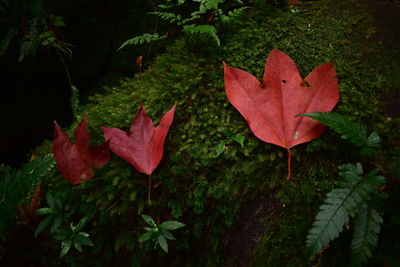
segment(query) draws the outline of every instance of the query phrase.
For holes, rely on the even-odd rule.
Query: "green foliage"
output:
[[[227,139],[220,142],[216,147],[215,152],[216,150],[216,155],[217,157],[223,153],[227,147],[225,147],[233,142],[237,142],[235,143],[239,144],[243,149],[244,145],[245,136],[238,134],[234,135],[232,132],[228,131],[224,131],[224,133],[227,138]]]
[[[85,225],[85,224],[88,219],[87,215],[78,222],[75,227],[71,222],[69,229],[59,229],[55,232],[54,237],[57,241],[58,239],[61,243],[61,249],[60,258],[64,257],[70,250],[71,247],[73,247],[80,252],[82,252],[82,246],[94,246],[94,245],[90,238],[88,233],[80,231]]]
[[[158,33],[150,34],[148,33],[144,33],[143,35],[137,36],[126,41],[117,49],[119,50],[127,46],[134,45],[144,44],[149,43],[156,41],[161,40],[166,38],[166,36],[159,36]]]
[[[48,216],[42,220],[38,226],[35,232],[35,237],[39,235],[50,223],[51,225],[51,233],[56,232],[63,222],[67,221],[67,213],[69,208],[68,205],[64,206],[60,198],[54,198],[50,192],[47,192],[46,196],[46,200],[49,207],[43,208],[36,210],[36,214],[41,216],[46,215]]]
[[[353,262],[358,265],[361,265],[367,263],[368,259],[373,256],[373,249],[377,246],[378,242],[378,235],[380,231],[383,219],[376,210],[371,207],[365,206],[359,210],[356,216],[354,224],[354,229],[352,243],[351,245],[353,257]]]
[[[185,25],[182,30],[185,33],[190,36],[193,36],[197,34],[202,34],[210,37],[215,41],[218,46],[220,46],[220,41],[217,35],[217,31],[215,27],[211,25],[195,25],[191,24],[193,25]]]
[[[17,34],[17,30],[14,28],[10,28],[12,29],[9,29],[2,39],[0,43],[0,55],[3,55],[9,46],[12,40]]]
[[[147,231],[138,238],[139,242],[144,242],[148,241],[155,244],[154,248],[156,248],[158,243],[162,249],[166,253],[168,253],[168,245],[167,240],[176,240],[175,236],[169,231],[180,229],[186,225],[178,221],[166,221],[158,225],[155,222],[151,216],[145,215],[141,215],[144,220],[147,224],[152,227],[143,227]]]
[[[355,123],[348,119],[344,116],[337,113],[331,112],[313,112],[315,113],[304,114],[298,115],[301,116],[310,117],[319,121],[323,123],[331,128],[335,131],[340,134],[343,139],[349,139],[353,143],[362,149],[360,153],[363,155],[370,155],[376,153],[375,149],[379,148],[380,138],[376,132],[372,132],[368,137],[365,127],[360,124]]]
[[[0,170],[0,223],[0,235],[3,236],[4,232],[10,224],[14,222],[16,218],[16,207],[30,191],[40,180],[45,175],[52,169],[54,168],[55,162],[53,156],[47,156],[43,158],[33,160],[20,168],[21,169],[14,170],[7,166],[1,165]]]
[[[236,6],[239,4],[244,4],[239,0],[235,1],[215,0],[194,0],[190,1],[180,0],[166,0],[166,4],[159,4],[158,6],[162,11],[149,12],[148,14],[155,15],[167,22],[176,25],[186,37],[186,39],[193,38],[195,39],[199,36],[205,36],[211,38],[217,46],[221,46],[220,39],[217,34],[219,28],[224,24],[228,24],[239,18],[247,7]],[[120,49],[128,45],[134,45],[156,41],[166,38],[165,36],[160,36],[156,33],[152,34],[146,33],[128,40],[121,45]],[[224,4],[225,8],[221,8]],[[187,13],[191,14],[188,17]]]
[[[339,167],[339,174],[343,180],[337,183],[339,187],[334,189],[328,193],[323,205],[320,207],[320,211],[317,215],[307,237],[307,255],[313,255],[325,246],[332,240],[336,238],[343,229],[343,226],[348,222],[350,217],[353,217],[365,207],[372,196],[376,191],[375,186],[382,186],[385,182],[385,178],[377,175],[378,170],[373,170],[364,177],[361,164],[357,163],[356,165],[350,164],[343,165]],[[365,233],[367,240],[377,240],[375,231]],[[355,235],[357,245],[360,237],[359,229]],[[368,223],[363,221],[367,216],[359,217],[359,223]],[[371,245],[370,242],[362,245]]]
[[[70,85],[71,93],[70,104],[72,112],[74,116],[77,121],[80,120],[79,117],[80,106],[79,105],[79,89],[72,84]]]

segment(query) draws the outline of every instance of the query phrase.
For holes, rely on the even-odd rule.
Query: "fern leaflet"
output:
[[[302,114],[298,115],[312,118],[321,122],[328,126],[341,135],[342,139],[348,139],[357,146],[362,148],[361,154],[366,155],[374,153],[374,149],[379,147],[380,138],[376,132],[372,132],[370,136],[367,136],[367,132],[364,126],[360,124],[351,121],[345,117],[339,114],[332,112],[312,112],[314,113]]]
[[[143,35],[137,36],[126,41],[117,49],[120,50],[125,47],[131,45],[136,45],[148,43],[152,43],[150,42],[161,40],[166,38],[166,36],[159,36],[158,33],[151,34],[147,33],[144,33]]]
[[[361,164],[357,163],[356,165],[350,164],[346,164],[339,167],[339,175],[345,180],[337,184],[341,187],[340,188],[336,188],[329,192],[314,221],[313,225],[308,234],[306,243],[308,255],[313,255],[318,251],[325,246],[332,240],[336,238],[343,229],[343,227],[348,221],[350,217],[355,215],[368,201],[375,190],[374,186],[383,184],[385,180],[382,176],[377,176],[377,170],[372,171],[364,178]]]
[[[182,16],[179,14],[172,13],[168,12],[148,12],[148,14],[156,15],[162,19],[171,23],[178,22],[182,20]]]
[[[353,236],[352,245],[352,250],[353,260],[356,265],[361,265],[366,263],[368,259],[372,257],[372,253],[378,242],[378,237],[383,219],[374,209],[364,206],[357,214],[355,219]]]
[[[215,27],[211,25],[198,25],[190,24],[192,25],[187,25],[183,27],[183,32],[184,32],[190,35],[198,34],[202,34],[210,36],[217,44],[219,47],[220,45],[220,41],[216,33],[217,33],[217,31]]]

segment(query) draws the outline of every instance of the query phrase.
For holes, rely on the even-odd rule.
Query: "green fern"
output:
[[[368,201],[375,190],[374,186],[383,184],[386,180],[381,176],[377,176],[378,170],[371,171],[366,177],[363,177],[363,172],[361,164],[357,163],[356,165],[350,164],[346,164],[339,167],[339,175],[345,180],[337,184],[341,187],[334,189],[328,193],[323,205],[322,205],[308,234],[306,243],[308,255],[313,255],[326,245],[332,240],[336,238],[343,229],[343,227],[349,220],[350,216],[354,216]]]
[[[373,209],[365,205],[357,214],[355,219],[353,236],[352,245],[351,244],[354,265],[361,265],[366,263],[368,259],[372,257],[372,253],[378,242],[378,237],[381,227],[383,220],[381,216]]]
[[[207,35],[213,39],[219,47],[220,45],[220,41],[216,33],[217,33],[217,31],[215,27],[211,25],[197,25],[191,24],[193,25],[187,25],[183,27],[183,32],[189,35],[193,35],[200,34]]]
[[[75,118],[76,119],[78,120],[79,114],[79,92],[78,88],[71,84],[70,89],[71,89],[71,93],[70,104],[73,115]]]
[[[250,7],[240,7],[242,8],[238,8],[231,11],[229,11],[227,15],[222,14],[221,17],[221,21],[226,24],[227,23],[229,23],[241,16],[243,14],[244,10],[248,9]]]
[[[17,30],[14,28],[10,28],[12,29],[9,29],[0,42],[0,55],[3,55],[9,46],[11,42],[17,34]]]
[[[178,23],[182,20],[182,16],[179,14],[177,14],[169,12],[148,12],[148,14],[155,15],[156,15],[162,19],[166,21],[171,23],[178,22]]]
[[[166,36],[161,36],[157,34],[159,33],[150,34],[148,33],[144,33],[143,35],[137,36],[126,41],[117,49],[119,50],[127,46],[132,45],[136,45],[154,42],[155,41],[161,40],[166,38]]]
[[[48,156],[43,158],[34,160],[26,164],[20,170],[13,170],[9,167],[2,165],[0,168],[0,235],[1,237],[7,227],[16,217],[16,207],[20,202],[35,185],[39,179],[51,170],[55,166],[55,162],[53,156]]]
[[[341,135],[342,139],[348,139],[357,146],[361,148],[361,155],[370,155],[375,153],[375,149],[379,147],[380,139],[377,133],[373,131],[368,137],[365,127],[360,124],[351,121],[345,117],[339,114],[331,112],[313,112],[315,113],[302,114],[298,115],[312,118],[321,122],[328,126]]]

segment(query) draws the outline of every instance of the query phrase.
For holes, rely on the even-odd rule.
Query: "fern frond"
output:
[[[71,84],[70,89],[71,89],[71,93],[70,104],[73,115],[75,118],[76,119],[77,119],[79,115],[78,116],[79,110],[79,92],[78,88]]]
[[[17,34],[17,30],[14,28],[10,28],[12,29],[9,29],[0,42],[0,55],[3,55],[9,46],[11,42]]]
[[[197,25],[191,24],[193,25],[187,25],[183,27],[183,32],[190,35],[198,34],[202,34],[207,35],[213,39],[217,44],[219,47],[220,45],[220,41],[216,33],[217,33],[217,31],[215,27],[211,25]]]
[[[332,240],[336,238],[343,229],[344,224],[348,222],[350,216],[354,216],[368,201],[371,197],[371,193],[375,192],[374,186],[383,184],[386,180],[381,176],[377,176],[377,170],[372,171],[364,178],[361,164],[357,163],[356,165],[350,164],[346,164],[339,167],[339,175],[345,180],[337,184],[341,186],[328,193],[323,205],[321,205],[320,210],[316,217],[312,227],[308,233],[306,245],[307,247],[307,254],[311,256],[325,246]]]
[[[354,224],[354,228],[352,244],[352,252],[354,265],[360,265],[365,264],[372,255],[373,250],[376,246],[378,242],[378,237],[383,221],[382,217],[373,209],[366,206],[357,213]]]
[[[158,33],[151,34],[147,33],[144,33],[143,35],[137,36],[126,41],[117,49],[120,50],[125,47],[131,45],[136,45],[148,43],[152,43],[150,42],[161,40],[166,38],[166,36],[159,36]]]
[[[244,10],[248,9],[250,7],[240,7],[242,8],[238,8],[231,11],[229,11],[227,15],[221,15],[221,19],[222,23],[229,23],[236,19],[243,14]]]
[[[182,20],[182,16],[179,14],[177,14],[169,12],[148,12],[148,14],[155,15],[156,15],[162,19],[166,21],[171,23],[178,22]]]
[[[34,160],[26,164],[20,170],[11,170],[11,168],[2,166],[0,169],[0,215],[0,237],[3,233],[3,232],[12,219],[16,217],[16,207],[31,189],[38,181],[42,177],[51,170],[55,166],[55,162],[53,156],[48,156],[43,158]]]
[[[360,124],[351,121],[345,117],[339,114],[332,112],[312,112],[314,113],[302,114],[298,115],[312,118],[319,121],[328,126],[341,135],[342,139],[348,139],[357,146],[362,148],[362,154],[370,154],[374,152],[373,150],[379,147],[380,138],[374,131],[368,138],[366,128]]]

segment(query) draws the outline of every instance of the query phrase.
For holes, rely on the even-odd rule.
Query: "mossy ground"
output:
[[[100,265],[138,263],[150,266],[162,263],[172,266],[220,266],[228,260],[222,255],[228,230],[232,228],[241,208],[249,201],[274,193],[276,201],[273,211],[262,216],[268,223],[256,250],[251,261],[254,266],[307,266],[311,263],[304,255],[306,234],[325,195],[334,185],[337,174],[337,166],[345,162],[361,161],[368,166],[368,159],[358,159],[358,150],[329,130],[321,138],[293,149],[293,178],[286,181],[286,152],[280,148],[261,142],[251,133],[242,117],[227,101],[224,90],[222,61],[252,73],[261,79],[267,54],[275,46],[294,59],[303,77],[320,64],[329,61],[335,62],[341,95],[336,111],[380,133],[386,155],[381,157],[382,164],[390,169],[389,160],[399,156],[399,150],[391,148],[398,138],[399,119],[388,120],[383,112],[384,104],[377,97],[384,91],[390,91],[399,81],[398,75],[387,76],[387,73],[399,73],[400,66],[391,61],[392,55],[383,52],[382,45],[374,44],[375,23],[368,9],[367,1],[310,1],[299,7],[280,9],[269,6],[259,6],[244,16],[240,22],[227,28],[221,36],[222,47],[216,47],[205,39],[191,44],[191,51],[187,51],[182,40],[175,42],[142,73],[121,82],[120,86],[107,89],[107,94],[93,96],[83,111],[89,114],[89,125],[95,144],[103,141],[99,126],[116,127],[127,130],[142,101],[150,116],[156,120],[174,104],[178,104],[173,125],[166,141],[164,159],[153,175],[154,184],[152,206],[146,204],[147,178],[136,172],[124,161],[114,156],[109,164],[98,172],[93,180],[72,188],[57,173],[46,180],[47,188],[72,206],[76,216],[90,212],[95,216],[86,229],[93,238],[95,248],[82,254],[72,254],[70,261],[79,262],[84,266],[96,262]],[[159,221],[174,219],[183,221],[188,225],[177,234],[178,240],[172,243],[168,256],[159,251],[148,251],[148,247],[135,241],[142,231],[143,223],[138,214],[149,214]],[[350,253],[345,233],[335,244],[322,255],[320,265],[339,266],[342,256]],[[244,136],[244,145],[232,142],[224,146],[224,152],[217,157],[216,148],[234,135]],[[39,154],[49,152],[49,145],[43,145]],[[55,260],[59,248],[53,247]]]

